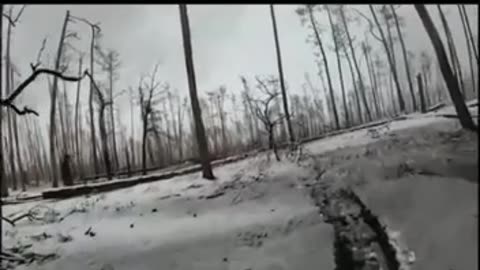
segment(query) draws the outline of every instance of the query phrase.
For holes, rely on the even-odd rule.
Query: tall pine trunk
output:
[[[26,172],[24,167],[23,160],[20,150],[20,142],[19,138],[18,121],[17,115],[12,115],[13,130],[15,145],[15,154],[17,161],[17,167],[20,178],[20,180],[22,191],[26,191],[26,185],[28,184],[28,180]],[[10,70],[10,77],[11,75],[10,83],[13,90],[14,88],[14,74],[13,70]]]
[[[464,100],[466,97],[464,91],[464,87],[461,67],[459,63],[458,58],[456,47],[447,21],[442,9],[441,9],[440,5],[437,5],[437,6],[447,41],[447,45],[453,70],[453,75],[457,78],[461,93],[462,93]]]
[[[466,19],[462,9],[460,5],[457,5],[457,6],[460,16],[462,23],[463,32],[464,32],[467,49],[469,62],[470,71],[471,79],[471,83],[472,91],[475,96],[477,87],[476,89],[475,77],[473,61],[472,49],[471,45],[469,41],[469,35],[466,24]]]
[[[110,115],[112,138],[112,145],[114,162],[115,166],[115,170],[119,170],[119,160],[117,148],[116,134],[116,130],[114,112],[115,108],[114,104],[113,89],[113,61],[114,60],[110,59],[109,74],[109,102],[111,102],[110,107]]]
[[[339,54],[338,34],[335,30],[331,13],[330,9],[328,5],[326,5],[326,8],[329,21],[331,27],[332,37],[334,44],[334,48],[336,56],[340,82],[342,94],[342,100],[345,114],[345,118],[346,126],[350,126],[350,120],[348,108],[347,109],[346,93],[343,76],[341,61],[340,52]]]
[[[272,4],[270,4],[270,11],[273,29],[276,49],[277,63],[279,74],[280,84],[282,96],[284,113],[285,113],[285,117],[289,134],[289,138],[291,143],[295,142],[295,138],[291,123],[287,97],[283,71],[281,55],[279,40],[275,16],[274,8]]]
[[[342,8],[340,11],[340,16],[342,20],[350,49],[352,57],[352,61],[353,63],[358,76],[359,81],[360,93],[362,100],[364,104],[367,118],[368,121],[372,121],[372,116],[367,102],[365,90],[365,85],[362,76],[362,74],[359,67],[353,44],[353,40],[350,34],[349,28],[345,17],[344,11]]]
[[[196,137],[198,146],[199,156],[202,167],[203,177],[210,180],[215,180],[210,162],[208,144],[203,123],[200,105],[198,100],[193,59],[191,43],[191,39],[189,21],[187,12],[187,8],[185,4],[180,4],[179,7],[182,34],[186,65],[187,75],[192,109],[192,113],[194,120]]]
[[[335,129],[339,129],[340,127],[339,119],[337,109],[335,102],[335,98],[331,79],[328,61],[320,35],[317,28],[317,24],[315,19],[313,15],[313,11],[311,6],[307,6],[308,10],[310,22],[314,31],[315,37],[321,52],[324,66],[325,66],[325,70],[329,89],[329,93],[331,101],[333,113],[334,115]]]
[[[0,197],[7,197],[9,194],[8,187],[6,179],[4,164],[4,152],[3,131],[3,107],[0,106],[0,182],[1,186],[0,193]],[[0,99],[3,99],[3,82],[4,81],[0,80]],[[3,14],[3,9],[4,5],[0,5],[0,14]],[[0,20],[0,29],[3,29],[3,20],[4,19]],[[0,76],[2,73],[3,65],[0,65]]]
[[[357,92],[358,92],[356,81],[355,73],[352,62],[348,54],[346,47],[343,47],[346,57],[351,75],[354,92],[353,94],[356,95],[357,98],[355,99],[357,106],[356,105],[357,110],[357,114],[359,119],[360,124],[361,123],[363,122],[363,118],[361,113],[361,109],[359,101]]]
[[[57,158],[57,154],[55,146],[56,138],[56,127],[55,118],[57,98],[58,84],[58,78],[55,76],[53,79],[51,100],[50,121],[50,139],[50,158],[52,170],[53,182],[53,187],[58,187],[58,177]],[[57,52],[55,63],[55,70],[59,70],[60,65],[63,51],[64,41],[70,14],[71,13],[67,10],[64,21],[58,47]]]
[[[93,99],[94,91],[94,87],[93,83],[94,77],[94,51],[96,34],[95,31],[96,31],[95,27],[91,26],[92,35],[90,45],[90,69],[91,79],[89,93],[89,108],[90,128],[90,132],[92,147],[92,151],[94,170],[94,174],[97,175],[99,174],[99,165],[97,153],[97,147],[96,134],[94,114],[94,103]]]
[[[473,34],[470,24],[468,15],[465,8],[465,5],[462,5],[462,8],[465,19],[465,21],[469,34],[472,50],[474,54],[477,61],[477,66],[479,63],[479,59],[477,49],[475,45]]]
[[[75,142],[76,164],[76,169],[78,176],[82,177],[83,175],[82,166],[83,164],[81,156],[80,139],[80,120],[81,122],[80,115],[80,97],[81,85],[81,81],[80,79],[77,83],[77,88],[75,106]],[[81,56],[80,55],[79,62],[78,76],[81,76],[82,68],[83,57]]]
[[[366,43],[362,43],[362,48],[367,67],[367,73],[368,73],[372,91],[374,106],[376,113],[377,117],[380,117],[380,106],[378,98],[378,90],[376,82],[374,79],[373,73],[373,69],[372,69],[370,60],[368,50],[365,44]]]
[[[423,82],[421,73],[418,73],[417,78],[418,87],[420,98],[420,104],[421,112],[424,113],[426,112],[426,108],[425,97],[424,93]]]
[[[398,100],[400,112],[405,112],[405,104],[401,91],[401,89],[398,76],[396,69],[394,58],[394,52],[389,49],[388,43],[382,28],[376,15],[376,13],[372,6],[373,5],[369,5],[370,10],[374,19],[376,25],[378,29],[381,36],[381,39],[382,43],[387,55],[387,58],[391,71],[395,85],[398,98]]]
[[[411,77],[410,66],[407,57],[407,51],[401,30],[398,17],[393,5],[390,5],[391,11],[393,16],[401,47],[402,51],[405,69],[406,75],[407,75],[407,79],[412,100],[413,110],[416,111],[417,109],[417,102],[415,96],[412,79]]]

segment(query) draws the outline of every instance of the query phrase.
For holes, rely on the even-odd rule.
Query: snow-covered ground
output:
[[[39,266],[32,265],[26,269],[99,269],[108,264],[117,269],[274,269],[311,269],[311,265],[318,265],[328,269],[333,269],[333,252],[330,245],[324,245],[332,242],[331,228],[322,222],[304,190],[298,184],[299,179],[309,177],[309,173],[288,162],[276,163],[267,161],[263,155],[255,158],[224,166],[215,171],[219,182],[203,181],[198,173],[162,182],[146,184],[102,194],[54,202],[41,202],[58,213],[57,220],[75,209],[79,212],[69,215],[60,222],[42,225],[25,220],[13,228],[4,222],[3,226],[4,246],[13,246],[16,242],[33,243],[32,250],[39,253],[57,252],[60,258]],[[6,216],[33,207],[39,202],[8,206],[3,209]],[[53,237],[35,242],[29,236],[44,233]],[[59,234],[71,236],[72,240],[65,243],[59,243]],[[208,199],[204,198],[221,191],[225,194],[216,198]],[[84,235],[90,226],[95,236]],[[234,187],[229,187],[234,182]]]
[[[270,161],[263,154],[234,163],[214,168],[218,181],[212,182],[201,179],[199,173],[176,177],[170,180],[139,185],[110,192],[58,201],[40,201],[2,207],[4,217],[13,217],[38,205],[49,223],[24,219],[14,227],[2,222],[2,246],[7,247],[33,244],[29,250],[44,254],[52,252],[58,254],[58,258],[39,264],[22,265],[17,269],[79,269],[83,270],[154,269],[239,269],[334,269],[333,233],[331,226],[323,222],[304,185],[323,171],[322,181],[351,186],[390,229],[399,233],[398,242],[407,249],[413,250],[416,257],[413,269],[473,269],[477,268],[478,184],[478,135],[459,130],[458,120],[428,116],[410,115],[408,120],[395,121],[386,126],[360,130],[304,144],[305,152],[313,157],[304,162],[312,166],[299,166],[284,157],[282,162]],[[452,108],[444,108],[439,112],[446,113]]]

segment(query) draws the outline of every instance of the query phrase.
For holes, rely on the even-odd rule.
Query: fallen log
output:
[[[190,167],[179,170],[167,172],[160,174],[155,174],[132,178],[114,180],[106,182],[97,183],[50,189],[42,192],[43,199],[62,199],[94,193],[105,192],[123,188],[130,187],[135,185],[157,181],[166,180],[175,177],[189,174],[201,171],[201,165],[195,165]],[[245,154],[236,156],[212,162],[212,166],[220,166],[226,164],[235,162],[246,158],[250,156],[250,154]]]

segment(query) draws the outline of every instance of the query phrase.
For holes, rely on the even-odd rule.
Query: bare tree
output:
[[[456,48],[449,25],[442,9],[440,5],[437,5],[437,7],[441,20],[447,41],[447,46],[450,56],[451,64],[453,73],[456,78],[457,78],[461,93],[462,93],[464,98],[466,98],[464,90],[463,80],[461,67],[459,62]]]
[[[53,183],[53,187],[58,187],[58,178],[57,159],[55,147],[56,130],[55,117],[58,82],[57,75],[53,79],[51,100],[50,121],[50,161],[52,168]],[[69,21],[70,12],[67,10],[64,21],[61,33],[55,61],[55,70],[59,70],[63,51],[64,42],[67,30],[67,25]]]
[[[479,59],[477,50],[479,49],[477,47],[476,49],[473,33],[470,24],[469,18],[465,8],[465,5],[461,5],[461,9],[462,8],[465,20],[465,24],[466,24],[470,39],[472,50],[474,54],[477,61],[477,66],[479,63]]]
[[[318,46],[321,54],[327,80],[332,112],[333,110],[334,121],[335,125],[335,129],[338,129],[340,126],[338,114],[337,107],[335,103],[335,99],[328,61],[325,50],[319,30],[318,24],[313,13],[314,11],[315,5],[307,5],[303,8],[297,9],[297,13],[301,16],[305,16],[309,19],[302,18],[302,22],[308,21],[313,30],[314,34],[315,40],[314,44]]]
[[[370,10],[376,26],[380,34],[380,39],[378,36],[371,34],[375,37],[381,42],[385,50],[393,79],[395,84],[400,112],[405,112],[405,104],[402,93],[401,94],[401,89],[397,72],[394,57],[394,53],[389,46],[387,39],[383,30],[381,26],[375,10],[373,6],[369,5]],[[388,19],[387,10],[386,8],[381,9],[384,13],[384,17]],[[387,29],[390,29],[388,25],[387,24]]]
[[[332,37],[334,44],[334,48],[336,56],[340,82],[342,94],[342,98],[345,116],[346,127],[350,126],[350,122],[346,99],[346,91],[345,89],[343,76],[341,59],[340,54],[339,46],[340,46],[339,42],[340,38],[339,36],[340,34],[338,31],[338,24],[335,24],[333,20],[329,5],[325,5],[325,9],[326,9],[329,21],[331,27]]]
[[[463,128],[475,131],[476,127],[473,121],[466,105],[463,100],[458,83],[454,75],[448,62],[448,58],[438,32],[425,6],[416,4],[415,8],[422,22],[434,48],[440,67],[443,77],[447,85],[450,96],[453,102],[461,124]]]
[[[157,63],[150,77],[149,83],[144,83],[143,78],[141,78],[139,83],[138,90],[141,117],[142,121],[142,174],[145,175],[146,173],[146,147],[148,136],[149,131],[155,131],[152,127],[152,115],[154,112],[154,105],[159,102],[157,98],[164,90],[168,90],[168,85],[166,84],[163,85],[163,90],[159,88],[162,83],[156,80],[159,65]]]
[[[81,131],[80,125],[81,127],[80,114],[80,97],[81,85],[81,81],[77,81],[77,88],[75,106],[75,147],[76,159],[77,173],[78,171],[80,177],[83,177],[83,171],[81,167],[83,163],[82,161],[81,152],[80,129]],[[79,63],[78,76],[81,76],[83,59],[83,55],[79,55]]]
[[[268,143],[269,149],[273,150],[277,161],[280,161],[275,140],[274,132],[275,128],[286,116],[274,110],[273,103],[280,94],[278,90],[278,80],[272,76],[268,78],[262,78],[256,77],[257,87],[263,95],[263,99],[256,99],[251,96],[248,96],[247,99],[251,104],[254,109],[255,116],[260,120],[264,127],[264,128],[268,135]]]
[[[416,111],[417,109],[417,104],[414,92],[413,84],[411,76],[410,68],[409,63],[407,59],[407,51],[400,25],[401,18],[399,18],[393,5],[390,5],[391,14],[392,14],[395,24],[399,39],[402,51],[405,69],[406,74],[410,92],[412,100],[413,110]]]
[[[351,36],[348,25],[346,17],[345,10],[342,8],[340,8],[340,15],[347,38],[352,58],[353,63],[358,76],[358,78],[360,93],[362,100],[364,104],[367,118],[368,122],[372,120],[372,118],[368,104],[366,99],[365,90],[365,83],[364,85],[362,74],[360,70],[356,55],[355,54],[355,50],[353,44],[353,39]]]
[[[373,103],[374,103],[372,107],[375,108],[376,113],[379,118],[380,114],[380,103],[377,96],[378,89],[376,81],[373,72],[370,56],[371,46],[367,45],[367,41],[361,43],[363,53],[367,67],[367,72],[369,76],[370,83],[373,97]]]
[[[92,146],[92,150],[93,162],[95,174],[99,174],[99,165],[98,161],[97,150],[96,131],[95,127],[93,101],[94,103],[94,87],[93,83],[95,76],[94,67],[95,59],[95,55],[94,51],[98,37],[100,34],[101,28],[99,27],[99,23],[93,23],[83,18],[72,16],[73,19],[80,21],[84,23],[89,26],[91,31],[90,48],[90,72],[92,79],[90,83],[89,96],[88,105],[89,103],[89,111],[90,133]]]
[[[202,165],[203,177],[211,180],[215,179],[210,162],[207,139],[206,138],[202,118],[201,109],[198,101],[193,60],[191,43],[190,30],[186,4],[181,4],[179,7],[183,41],[188,82],[193,116],[195,121],[195,128],[200,160]]]
[[[95,48],[97,53],[99,57],[97,63],[99,63],[104,71],[106,71],[108,76],[108,98],[111,103],[109,106],[110,110],[109,112],[111,128],[111,132],[113,156],[115,164],[115,168],[118,169],[119,167],[119,160],[117,148],[117,144],[115,123],[114,110],[115,112],[114,97],[114,83],[118,78],[118,69],[121,65],[119,58],[119,53],[112,49],[108,49],[105,53],[98,45]]]
[[[286,119],[289,136],[290,142],[293,143],[295,142],[295,138],[294,133],[292,127],[291,120],[289,116],[289,110],[285,84],[283,72],[282,61],[280,47],[277,27],[274,8],[272,3],[270,5],[270,11],[273,29],[275,42],[277,59],[277,63],[279,74],[281,91],[283,104],[283,108],[286,116],[285,119]]]
[[[13,29],[19,21],[22,14],[26,6],[24,4],[15,16],[13,14],[13,5],[11,5],[8,10],[8,14],[2,13],[2,19],[5,18],[7,19],[7,27],[6,48],[5,83],[6,95],[10,94],[12,87],[13,66],[11,62],[11,45],[12,33]],[[16,190],[17,186],[17,172],[15,167],[16,161],[17,162],[18,170],[22,176],[23,169],[21,163],[19,165],[18,162],[19,160],[21,162],[21,158],[17,156],[17,161],[14,158],[15,156],[14,145],[17,150],[18,148],[18,135],[16,136],[14,135],[19,133],[16,124],[16,116],[12,115],[10,111],[7,111],[8,130],[9,146],[9,155],[11,175],[13,184],[13,189]],[[24,179],[22,177],[21,182],[24,183]],[[15,136],[17,139],[15,141]]]
[[[418,73],[417,76],[418,90],[419,88],[420,102],[421,112],[424,113],[426,112],[426,108],[425,97],[424,93],[423,82],[421,73]]]
[[[105,99],[104,95],[94,80],[91,74],[87,73],[90,79],[90,80],[93,85],[96,92],[97,101],[99,106],[98,111],[99,109],[99,116],[98,121],[101,143],[102,141],[102,150],[105,166],[107,177],[110,181],[112,178],[112,169],[110,157],[109,152],[107,137],[107,133],[105,125],[105,111],[106,107],[111,105],[111,101]]]
[[[464,32],[468,55],[470,71],[472,88],[472,93],[473,91],[475,95],[476,88],[475,77],[473,59],[473,53],[474,47],[473,49],[470,42],[470,36],[466,23],[466,18],[462,8],[461,9],[461,5],[457,5],[457,6],[460,16],[462,23],[463,32]]]

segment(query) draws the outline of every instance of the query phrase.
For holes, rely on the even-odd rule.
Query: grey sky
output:
[[[62,23],[67,8],[73,15],[86,18],[93,22],[101,22],[103,36],[102,45],[119,51],[122,64],[119,80],[116,85],[117,90],[136,85],[141,74],[150,72],[156,62],[160,62],[159,79],[167,82],[184,94],[188,93],[177,5],[29,5],[26,9],[19,24],[15,29],[12,48],[13,61],[19,67],[23,79],[30,73],[29,63],[34,60],[44,37],[48,37],[47,52],[52,60],[57,46]],[[252,76],[256,74],[277,74],[275,53],[271,22],[268,5],[188,5],[189,12],[198,89],[202,92],[209,91],[226,84],[228,92],[240,91],[241,87],[239,75]],[[305,40],[309,32],[301,23],[295,11],[297,5],[275,5],[283,59],[285,76],[289,86],[289,91],[301,93],[301,85],[304,81],[304,73],[309,72],[314,84],[320,85],[316,75],[317,69],[314,61],[312,45],[306,44]],[[405,20],[406,26],[405,30],[407,47],[418,55],[421,50],[429,51],[432,56],[433,50],[422,25],[412,5],[404,5],[398,12]],[[15,102],[20,105],[27,105],[38,110],[40,114],[39,120],[44,124],[48,120],[49,100],[46,80],[39,80],[22,94],[21,99]],[[460,56],[466,62],[467,56],[460,19],[455,6],[444,6],[451,25]],[[80,23],[70,26],[78,32],[82,40],[74,43],[77,49],[88,51],[89,28]],[[129,103],[127,95],[117,100],[123,124],[128,125]],[[318,18],[320,24],[324,24],[327,31],[322,34],[327,45],[331,46],[331,35],[326,15]],[[477,33],[477,5],[467,7],[474,33]],[[339,92],[334,54],[329,52],[329,62],[333,73],[335,90]],[[363,38],[366,28],[365,24],[361,27],[352,26],[352,30],[359,38]],[[438,10],[433,6],[429,6],[429,10],[439,28]],[[73,101],[75,84],[69,84],[69,95]],[[87,83],[84,83],[82,101],[86,101]],[[380,49],[378,42],[370,37],[370,43]],[[367,6],[356,6],[368,14]],[[72,64],[71,68],[76,72],[78,64]],[[47,53],[43,58],[45,63]]]

